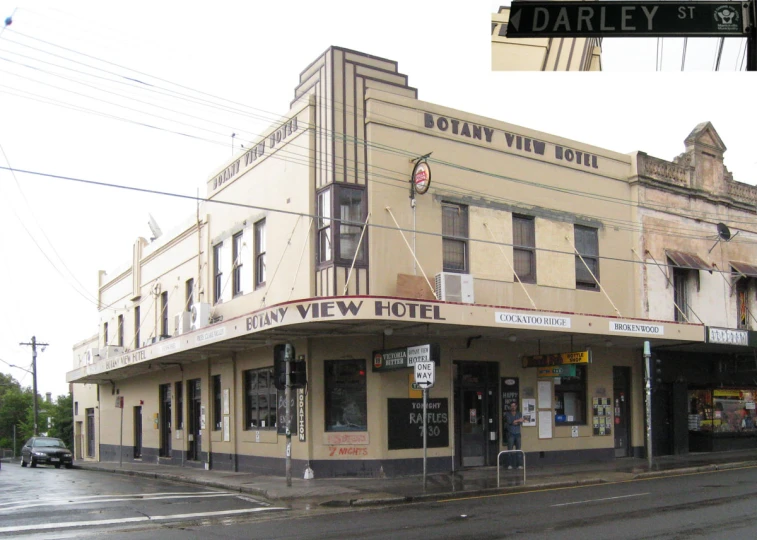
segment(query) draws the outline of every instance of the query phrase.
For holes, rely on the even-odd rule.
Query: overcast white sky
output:
[[[737,180],[753,184],[757,179],[757,156],[754,151],[755,108],[750,103],[754,87],[745,73],[655,73],[655,39],[649,57],[637,40],[616,52],[605,40],[604,74],[490,73],[490,17],[500,3],[432,0],[369,2],[344,1],[216,2],[204,5],[184,2],[25,2],[0,0],[2,20],[15,11],[14,22],[0,36],[0,148],[0,166],[32,171],[193,195],[231,153],[231,133],[236,133],[237,148],[286,112],[300,71],[332,44],[395,60],[425,100],[623,152],[638,150],[669,160],[683,151],[683,140],[699,122],[711,120],[728,147],[725,161]],[[4,290],[0,319],[0,360],[29,369],[32,350],[17,344],[36,338],[51,345],[38,356],[39,392],[66,393],[65,373],[73,368],[72,345],[98,332],[95,302],[98,269],[112,269],[130,260],[132,244],[138,235],[149,238],[148,211],[165,231],[194,212],[194,202],[150,195],[0,170],[0,281]],[[176,96],[152,93],[169,89],[218,103],[221,97],[235,102],[233,113],[191,106]],[[31,386],[31,376],[0,361],[0,370]],[[714,58],[714,45],[709,45],[708,63]]]

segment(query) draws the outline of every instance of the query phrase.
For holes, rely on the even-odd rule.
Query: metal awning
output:
[[[733,261],[730,262],[731,267],[739,274],[746,277],[750,277],[757,278],[757,266],[752,265],[745,263]]]
[[[694,254],[685,252],[670,250],[666,249],[665,252],[667,257],[675,266],[687,269],[691,269],[704,270],[710,272],[714,269],[698,256]]]

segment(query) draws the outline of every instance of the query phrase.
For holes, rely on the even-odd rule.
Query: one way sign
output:
[[[427,389],[433,387],[435,380],[435,366],[434,362],[417,362],[414,364],[415,372],[415,380],[417,385],[422,389]]]

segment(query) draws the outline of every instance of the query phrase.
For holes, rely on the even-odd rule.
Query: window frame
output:
[[[463,204],[447,201],[442,201],[441,206],[442,230],[442,255],[443,271],[453,273],[469,274],[469,206]],[[451,231],[448,230],[445,218],[445,208],[456,208],[459,214],[463,212],[464,216],[461,219],[463,231],[463,235],[456,235]],[[462,268],[451,266],[446,257],[446,246],[452,243],[462,245],[463,255]]]
[[[267,247],[266,242],[266,219],[264,218],[254,223],[253,232],[255,247],[255,252],[254,285],[255,289],[265,286],[267,277],[266,260]]]
[[[333,228],[331,237],[332,241],[332,256],[335,264],[342,265],[351,265],[353,260],[354,255],[347,257],[342,257],[342,227],[355,227],[358,231],[355,246],[356,253],[360,256],[355,257],[355,267],[362,267],[367,265],[367,245],[368,231],[363,234],[364,224],[367,211],[366,191],[363,186],[355,185],[351,185],[347,186],[337,185],[334,190],[333,205],[333,214],[334,218],[332,222],[337,226]],[[341,195],[347,193],[351,192],[360,194],[360,214],[359,219],[348,219],[352,223],[356,223],[360,221],[361,225],[343,225],[342,220]],[[360,236],[363,235],[362,243],[360,243]],[[358,251],[358,243],[360,244]]]
[[[168,327],[168,291],[163,291],[161,294],[161,316],[160,337],[169,336]]]
[[[348,359],[344,360],[324,360],[324,431],[329,432],[357,432],[368,431],[367,396],[367,388],[366,363],[365,359]],[[362,424],[356,424],[354,429],[349,428],[349,423],[344,427],[339,427],[333,421],[332,407],[337,407],[334,403],[335,397],[346,393],[342,384],[340,389],[338,382],[333,380],[336,373],[336,368],[349,365],[353,363],[353,368],[357,373],[357,381],[361,387],[357,393],[357,400],[350,398],[354,401],[360,400],[360,403],[356,403],[358,409],[357,413],[362,416]],[[345,406],[341,404],[343,414]],[[347,371],[342,367],[341,372]]]
[[[277,422],[278,392],[274,385],[273,366],[261,368],[251,369],[243,371],[244,407],[244,430],[251,431],[277,430]],[[268,402],[267,408],[268,412],[266,416],[269,420],[272,414],[274,420],[272,424],[262,426],[259,403],[259,397],[266,394]],[[260,384],[256,384],[254,390],[251,386],[252,378],[255,377],[257,383],[260,374],[266,373],[267,377],[267,385],[262,393]],[[256,398],[255,417],[256,424],[253,424],[252,411],[252,399],[253,389]]]
[[[528,283],[535,284],[537,280],[536,255],[535,238],[535,218],[532,216],[513,214],[512,218],[513,240],[513,268],[517,269],[516,253],[524,253],[528,254],[531,270],[530,274],[518,275],[516,280],[518,279],[523,283]],[[530,245],[524,242],[523,238],[516,239],[516,231],[520,231],[521,227],[516,227],[516,223],[529,223],[528,227],[530,236],[526,241],[531,240]]]
[[[689,306],[689,287],[688,285],[690,273],[689,269],[672,266],[672,274],[671,278],[673,298],[674,305],[673,306],[674,314],[673,321],[678,322],[687,322],[690,313]]]
[[[560,377],[560,384],[553,384],[553,395],[555,396],[554,413],[555,418],[558,414],[558,409],[564,411],[564,396],[562,402],[558,400],[558,391],[563,395],[567,392],[581,394],[582,398],[582,403],[580,409],[582,414],[582,418],[571,422],[567,421],[559,423],[555,422],[555,426],[587,426],[589,417],[588,412],[589,401],[588,398],[588,366],[580,364],[576,364],[577,377]],[[558,403],[562,403],[562,409],[557,408]],[[566,387],[564,390],[560,387]],[[581,375],[577,375],[580,371]],[[578,381],[571,380],[578,379]]]
[[[221,376],[222,375],[218,374],[212,376],[213,408],[213,431],[220,431],[222,428],[222,399]]]
[[[124,314],[119,314],[117,319],[118,323],[117,334],[118,332],[117,344],[120,348],[124,346]]]
[[[319,267],[331,264],[334,260],[335,249],[333,233],[334,214],[332,185],[316,192],[316,260]],[[324,257],[322,246],[324,237],[328,244],[328,256]],[[327,213],[323,212],[327,209]]]
[[[750,279],[747,277],[738,277],[735,284],[737,314],[736,312],[737,329],[749,330],[749,317],[750,313],[749,306],[749,283]]]
[[[232,298],[243,294],[242,285],[242,275],[241,275],[243,264],[241,257],[243,240],[243,232],[240,231],[232,236]]]
[[[576,289],[591,291],[600,291],[599,283],[601,279],[600,274],[599,235],[598,236],[599,229],[595,227],[591,227],[583,225],[574,224],[574,236],[575,248],[577,252],[575,256],[575,271],[576,273],[575,280]],[[596,253],[582,252],[578,242],[579,231],[591,232],[593,233],[596,249]],[[585,260],[587,264],[591,261],[595,262],[595,267],[592,271],[596,280],[592,278],[590,283],[588,280],[579,280],[579,267],[583,273],[586,269],[584,263]]]
[[[140,339],[141,315],[141,310],[139,305],[136,305],[134,312],[134,331],[135,349],[141,348]]]
[[[223,242],[213,245],[213,281],[214,285],[213,292],[214,305],[222,301],[222,293],[223,286],[222,282],[223,276],[221,262]]]
[[[194,278],[189,278],[185,283],[185,311],[191,311],[191,308],[194,302]]]

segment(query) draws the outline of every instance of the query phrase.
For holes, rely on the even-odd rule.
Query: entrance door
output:
[[[160,385],[160,444],[159,455],[162,457],[171,457],[171,396],[171,384]]]
[[[673,455],[673,426],[672,422],[673,414],[673,399],[672,384],[660,383],[654,387],[652,394],[652,434],[653,456]]]
[[[133,455],[134,459],[141,459],[142,449],[142,406],[136,406],[133,408],[134,416],[134,442]]]
[[[613,373],[614,384],[613,388],[614,404],[614,427],[615,457],[628,457],[632,456],[632,450],[630,436],[631,432],[630,417],[630,373],[631,371],[629,367],[620,367],[614,366]]]
[[[455,406],[455,420],[456,446],[455,453],[458,464],[464,467],[495,465],[498,448],[498,428],[499,424],[498,401],[498,364],[491,362],[455,362],[456,371],[454,396]]]
[[[187,382],[188,408],[188,460],[199,461],[201,456],[201,379],[195,379]]]
[[[94,412],[94,408],[90,408],[86,410],[86,427],[87,449],[87,457],[95,457],[95,429]]]

